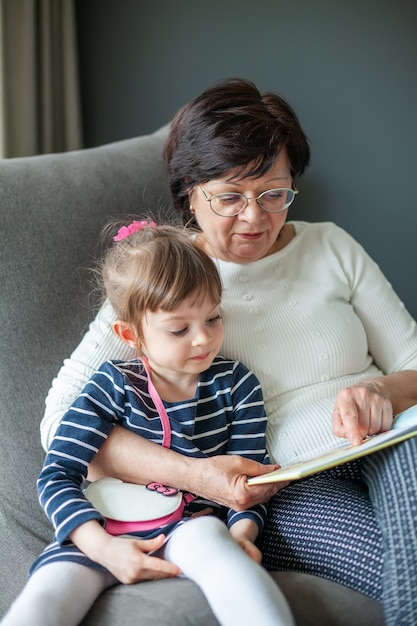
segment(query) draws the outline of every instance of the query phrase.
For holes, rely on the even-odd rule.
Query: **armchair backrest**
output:
[[[1,290],[0,331],[0,553],[10,572],[8,590],[0,600],[5,609],[24,582],[28,566],[52,535],[49,525],[37,502],[35,484],[44,456],[40,443],[39,425],[44,409],[44,398],[63,360],[76,347],[94,314],[90,298],[89,269],[93,266],[102,228],[109,220],[125,214],[147,215],[149,210],[169,211],[170,197],[162,156],[162,147],[167,131],[165,126],[154,134],[123,141],[88,150],[0,161],[0,284]]]

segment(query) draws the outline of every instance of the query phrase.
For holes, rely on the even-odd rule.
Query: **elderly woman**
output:
[[[298,179],[308,164],[310,154],[306,137],[292,108],[278,94],[262,94],[249,81],[234,79],[215,84],[181,109],[173,119],[165,151],[168,176],[175,206],[199,226],[201,243],[218,264],[224,285],[225,339],[221,353],[240,360],[256,373],[263,386],[268,416],[268,447],[274,462],[284,465],[310,457],[335,445],[344,436],[357,445],[365,435],[389,429],[395,414],[417,403],[417,326],[374,262],[356,241],[334,224],[287,221],[289,208],[298,193]],[[247,486],[246,478],[265,471],[260,465],[237,456],[196,459],[181,457],[116,427],[94,461],[94,478],[109,474],[133,482],[159,480],[240,509],[272,497],[262,548],[266,568],[302,571],[333,579],[383,602],[387,625],[417,623],[417,535],[415,521],[417,506],[417,439],[413,438],[360,460],[288,485]],[[46,448],[62,415],[96,367],[107,358],[125,358],[131,356],[112,334],[114,315],[110,306],[105,304],[84,339],[60,371],[49,394],[42,429],[43,444]],[[148,462],[145,468],[140,461],[145,446]]]

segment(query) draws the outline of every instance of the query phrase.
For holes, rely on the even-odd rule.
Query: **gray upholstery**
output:
[[[166,132],[165,127],[154,134],[79,152],[0,161],[0,281],[1,291],[0,326],[0,482],[1,486],[0,499],[0,616],[4,613],[25,582],[29,565],[53,534],[36,498],[35,481],[44,457],[39,438],[39,425],[48,388],[62,361],[78,343],[93,315],[89,271],[99,250],[98,243],[101,229],[110,218],[126,214],[145,214],[156,207],[166,214],[169,206],[169,196],[161,155],[162,145]],[[216,623],[199,589],[190,581],[180,579],[116,587],[101,596],[84,621],[84,625],[118,626],[189,625],[208,626]],[[361,625],[383,623],[381,608],[376,602],[331,582],[302,574],[278,573],[277,577],[293,608],[298,624]]]

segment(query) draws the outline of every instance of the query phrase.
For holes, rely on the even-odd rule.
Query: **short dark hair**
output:
[[[252,82],[244,79],[233,78],[218,82],[182,107],[173,118],[164,151],[170,187],[175,207],[183,211],[189,208],[188,191],[196,185],[218,178],[233,170],[246,175],[257,177],[264,175],[273,165],[280,151],[286,149],[293,177],[301,175],[309,163],[310,153],[308,142],[294,111],[284,98],[274,93],[262,94]]]

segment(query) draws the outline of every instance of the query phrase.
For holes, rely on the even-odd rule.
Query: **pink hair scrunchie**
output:
[[[112,238],[116,243],[143,229],[144,228],[154,228],[158,226],[154,221],[149,222],[145,220],[140,221],[133,221],[130,225],[121,227],[116,236]]]

